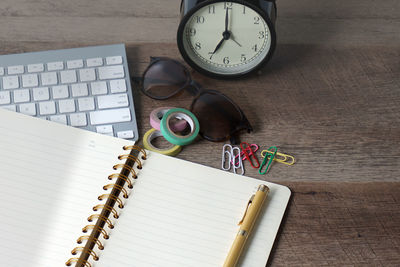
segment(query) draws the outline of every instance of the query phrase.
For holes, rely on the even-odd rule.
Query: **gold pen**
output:
[[[265,185],[260,185],[257,191],[250,199],[247,205],[247,207],[242,219],[239,223],[240,227],[236,237],[233,243],[224,263],[223,267],[235,267],[240,256],[246,241],[252,229],[259,214],[263,204],[269,192],[269,188]]]

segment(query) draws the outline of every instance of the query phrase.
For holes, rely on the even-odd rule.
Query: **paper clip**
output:
[[[222,163],[221,167],[223,171],[224,170],[227,171],[231,169],[232,155],[232,151],[233,149],[231,145],[230,144],[226,144],[223,146],[222,153]]]
[[[242,160],[240,156],[241,152],[240,148],[238,147],[233,147],[232,149],[232,153],[231,157],[235,159],[235,160],[233,164],[233,170],[236,175],[237,173],[236,169],[242,168],[241,169],[241,175],[244,175],[244,168]],[[239,157],[236,157],[237,156]]]
[[[245,157],[250,163],[250,165],[254,168],[259,168],[260,166],[260,164],[257,157],[256,156],[255,151],[252,150],[251,145],[250,145],[246,142],[242,142],[240,145],[241,149],[242,147],[242,152],[243,152]],[[256,164],[257,165],[254,165],[252,159],[249,157],[253,156],[254,160]]]
[[[268,150],[274,149],[274,151],[270,153],[267,152],[261,165],[258,171],[259,173],[259,174],[263,175],[267,173],[269,171],[271,164],[274,159],[276,154],[277,154],[277,150],[278,150],[276,146],[271,146]],[[264,172],[261,171],[262,169],[265,165],[267,165],[267,166]],[[268,159],[268,164],[267,162]]]
[[[253,153],[257,151],[258,151],[259,147],[257,144],[251,144],[250,147],[252,148],[246,148],[247,150],[251,150]],[[244,156],[244,151],[241,151],[241,152],[240,156],[242,157],[242,161],[245,161],[246,159],[245,154]],[[232,159],[232,163],[233,165],[233,161],[236,159]],[[238,157],[238,155],[235,156]]]
[[[292,165],[295,163],[295,159],[293,156],[277,152],[275,158],[274,156],[274,161],[288,165]],[[265,154],[272,154],[273,152],[269,150],[263,150],[261,153],[261,157],[265,157]]]

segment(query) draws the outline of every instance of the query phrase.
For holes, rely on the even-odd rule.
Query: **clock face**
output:
[[[181,34],[184,53],[196,67],[216,75],[225,76],[231,76],[243,74],[248,72],[255,68],[264,61],[271,49],[271,31],[268,23],[261,15],[252,8],[246,5],[236,2],[212,2],[201,7],[188,18]]]

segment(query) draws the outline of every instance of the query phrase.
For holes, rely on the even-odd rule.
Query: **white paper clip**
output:
[[[221,166],[222,170],[229,171],[232,169],[235,174],[238,174],[236,169],[241,169],[241,175],[244,175],[245,172],[243,164],[242,159],[239,155],[240,155],[241,151],[239,147],[233,147],[229,144],[225,144],[223,147],[222,152],[222,161]]]
[[[231,145],[230,144],[226,144],[223,146],[222,153],[222,162],[221,166],[222,170],[228,171],[230,170],[232,165],[231,163],[232,157],[232,153],[233,149]]]

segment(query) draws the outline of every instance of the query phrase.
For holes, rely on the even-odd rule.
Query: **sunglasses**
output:
[[[194,97],[189,110],[198,118],[200,125],[200,135],[207,140],[216,142],[230,139],[232,144],[238,144],[237,135],[240,130],[246,130],[250,133],[253,129],[240,107],[229,98],[220,92],[215,90],[205,90],[196,82],[192,78],[189,71],[183,64],[176,60],[164,57],[151,58],[151,62],[144,72],[142,78],[142,84],[141,89],[143,93],[151,98],[158,100],[163,100],[171,98],[184,90],[188,91]]]

